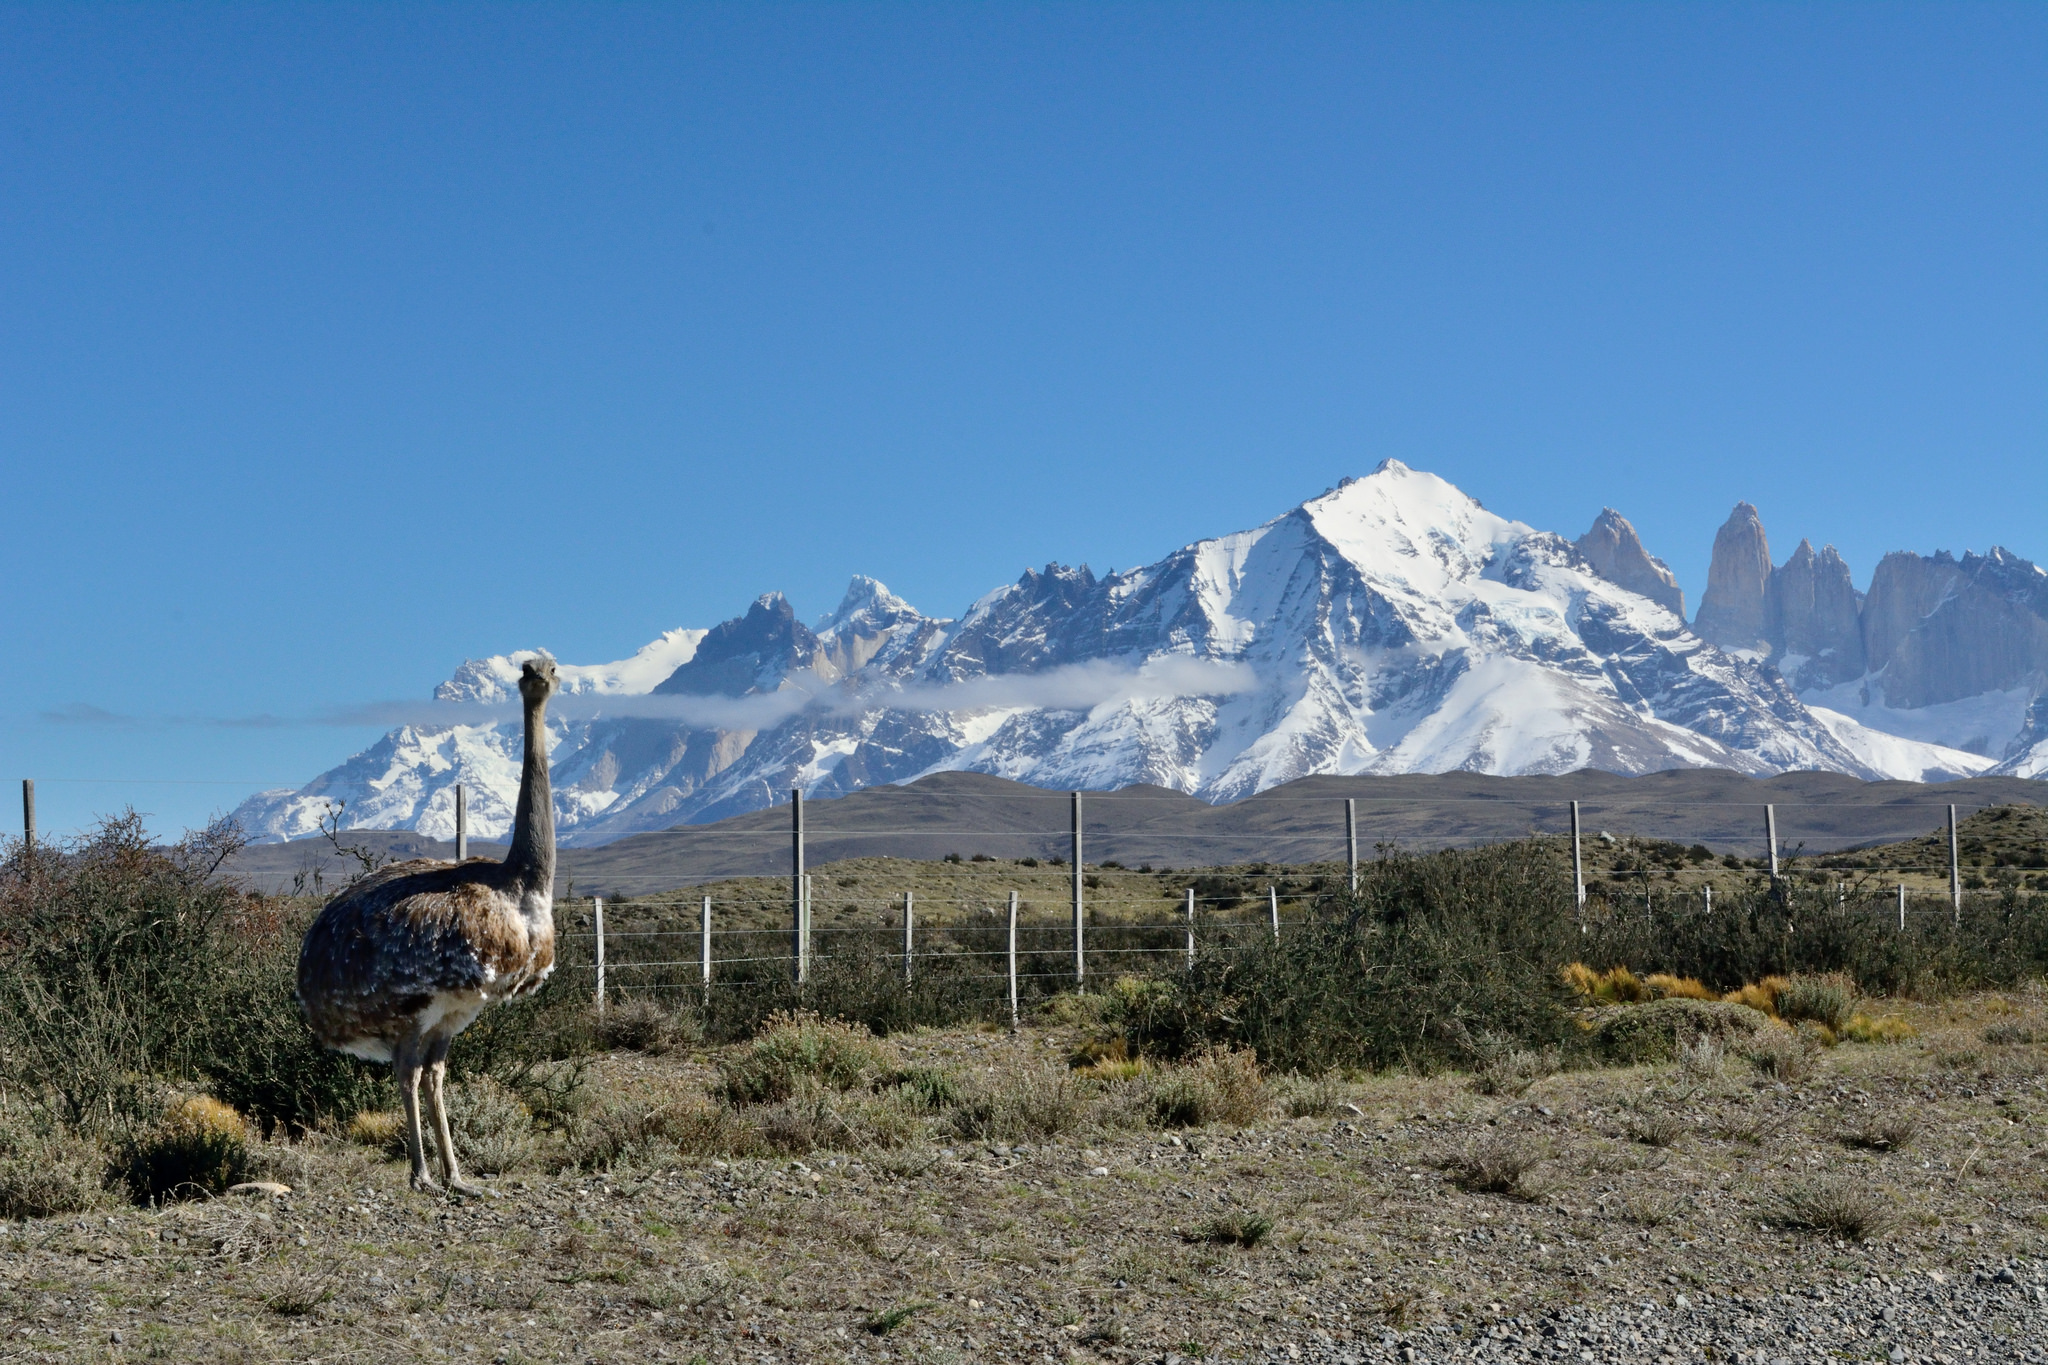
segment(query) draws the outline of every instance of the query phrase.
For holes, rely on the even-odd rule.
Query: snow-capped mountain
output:
[[[1847,710],[1806,705],[1761,648],[1721,649],[1687,627],[1675,581],[1612,510],[1578,543],[1497,515],[1443,480],[1390,461],[1256,528],[1187,546],[1152,565],[1106,575],[1050,564],[984,596],[957,620],[925,616],[872,579],[856,578],[837,611],[807,627],[778,593],[708,631],[673,631],[625,662],[561,669],[570,697],[550,712],[558,819],[564,840],[585,843],[762,808],[793,785],[822,797],[942,770],[984,771],[1058,789],[1156,783],[1215,800],[1235,799],[1311,773],[1646,771],[1708,765],[1761,775],[1800,768],[1919,779],[1979,772],[1992,761],[1913,735],[1879,733]],[[260,793],[237,813],[259,838],[311,834],[329,800],[347,801],[347,824],[449,836],[455,783],[468,784],[473,832],[487,838],[506,829],[518,783],[518,720],[508,705],[501,714],[405,726],[300,791]],[[519,655],[467,662],[435,694],[455,711],[506,703]]]

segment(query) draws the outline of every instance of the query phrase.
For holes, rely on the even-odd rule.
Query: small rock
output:
[[[1689,1309],[1692,1305],[1690,1299],[1685,1294],[1681,1293],[1674,1296],[1673,1304],[1674,1308],[1682,1310]]]
[[[2009,1266],[1998,1271],[1994,1278],[1997,1283],[2005,1285],[2011,1285],[2017,1283],[2017,1276]]]
[[[1347,1102],[1341,1107],[1346,1111],[1355,1116],[1361,1119],[1365,1117],[1365,1113],[1360,1106],[1354,1103]]]
[[[1906,1354],[1903,1348],[1895,1345],[1891,1350],[1887,1358],[1894,1365],[1901,1365],[1906,1359]]]
[[[109,1339],[110,1344],[121,1345],[122,1339],[121,1331],[115,1330],[110,1333]]]
[[[1094,1177],[1105,1177],[1110,1174],[1109,1169],[1105,1166],[1098,1166],[1091,1169],[1089,1173]]]
[[[252,1181],[237,1184],[229,1188],[228,1193],[247,1196],[282,1196],[292,1194],[292,1188],[288,1185],[271,1181]]]

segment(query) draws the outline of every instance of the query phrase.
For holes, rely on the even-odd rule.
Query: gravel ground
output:
[[[1240,1131],[1081,1133],[1037,1144],[942,1145],[778,1160],[690,1161],[594,1174],[496,1176],[497,1199],[445,1203],[408,1192],[402,1165],[334,1140],[268,1149],[265,1160],[295,1192],[0,1226],[0,1361],[687,1361],[1642,1360],[2048,1360],[2047,1046],[2023,1040],[2048,1036],[2039,993],[1900,1008],[1921,1036],[1893,1046],[1842,1044],[1796,1084],[1762,1077],[1735,1061],[1704,1077],[1669,1066],[1555,1074],[1518,1096],[1480,1094],[1469,1076],[1379,1077],[1344,1085],[1311,1117],[1272,1116]],[[959,1030],[900,1039],[904,1059],[967,1074],[1062,1060],[1076,1039],[1053,1028],[1019,1037]],[[702,1090],[709,1059],[619,1054],[600,1068],[610,1090]],[[1786,1194],[1818,1184],[1856,1202],[1875,1225],[1868,1241],[1791,1226]],[[1526,1166],[1494,1193],[1457,1156],[1508,1147]],[[1871,1149],[1867,1135],[1910,1118],[1919,1128],[1890,1149]],[[1216,1239],[1258,1224],[1251,1247]]]

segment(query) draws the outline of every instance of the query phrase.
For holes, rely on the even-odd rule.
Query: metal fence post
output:
[[[1345,798],[1345,811],[1348,877],[1348,891],[1355,896],[1358,889],[1358,857],[1356,815],[1356,804],[1354,798]]]
[[[1703,885],[1704,913],[1710,916],[1712,912],[1712,888],[1711,884]]]
[[[22,784],[24,827],[24,843],[28,852],[34,853],[36,839],[36,808],[35,783],[33,779],[24,779]]]
[[[791,873],[792,965],[795,982],[802,985],[807,979],[808,972],[806,922],[806,887],[803,806],[803,794],[801,788],[791,788],[792,869]]]
[[[458,863],[466,861],[468,854],[465,785],[457,783],[455,787],[455,858]]]
[[[1007,962],[1008,966],[1008,994],[1011,1028],[1014,1033],[1019,1027],[1018,948],[1019,892],[1013,890],[1009,893],[1008,912]]]
[[[1775,888],[1779,880],[1780,872],[1774,805],[1766,803],[1765,810],[1770,880]]]
[[[1907,894],[1905,885],[1901,882],[1897,888],[1897,900],[1898,926],[1899,932],[1903,933],[1906,928],[1907,902]]]
[[[1583,913],[1586,902],[1586,891],[1582,855],[1580,803],[1574,799],[1570,804],[1570,815],[1575,903],[1583,921]]]
[[[1186,953],[1188,970],[1193,971],[1195,960],[1195,930],[1196,896],[1195,889],[1191,887],[1186,890]]]
[[[1277,888],[1269,883],[1269,909],[1271,932],[1276,944],[1279,939],[1280,926]]]
[[[707,894],[702,898],[700,916],[701,942],[701,977],[707,1002],[712,978],[712,900]]]
[[[903,947],[905,984],[909,984],[912,979],[914,955],[914,893],[907,890],[904,894],[904,932]]]
[[[1083,815],[1082,794],[1075,790],[1071,795],[1072,912],[1073,924],[1074,972],[1077,990],[1085,988],[1084,895],[1083,870]]]
[[[1962,906],[1962,888],[1959,866],[1959,845],[1956,807],[1951,804],[1948,808],[1948,832],[1950,887],[1953,921],[1959,925]]]
[[[601,1020],[606,1010],[606,980],[604,906],[602,897],[594,897],[593,910],[595,937],[595,972],[596,976],[595,997],[596,1009]]]

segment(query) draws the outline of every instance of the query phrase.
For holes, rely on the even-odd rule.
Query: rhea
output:
[[[539,656],[524,663],[518,685],[524,713],[524,759],[510,847],[503,863],[475,857],[459,863],[425,859],[390,864],[351,886],[325,906],[303,941],[297,988],[310,1028],[323,1046],[392,1065],[403,1109],[413,1189],[438,1191],[425,1157],[419,1085],[424,1070],[427,1080],[425,1101],[448,1191],[473,1195],[485,1192],[463,1179],[454,1148],[443,1095],[449,1045],[491,1003],[535,991],[554,968],[553,888],[556,848],[546,748],[545,707],[557,684],[554,662]]]

